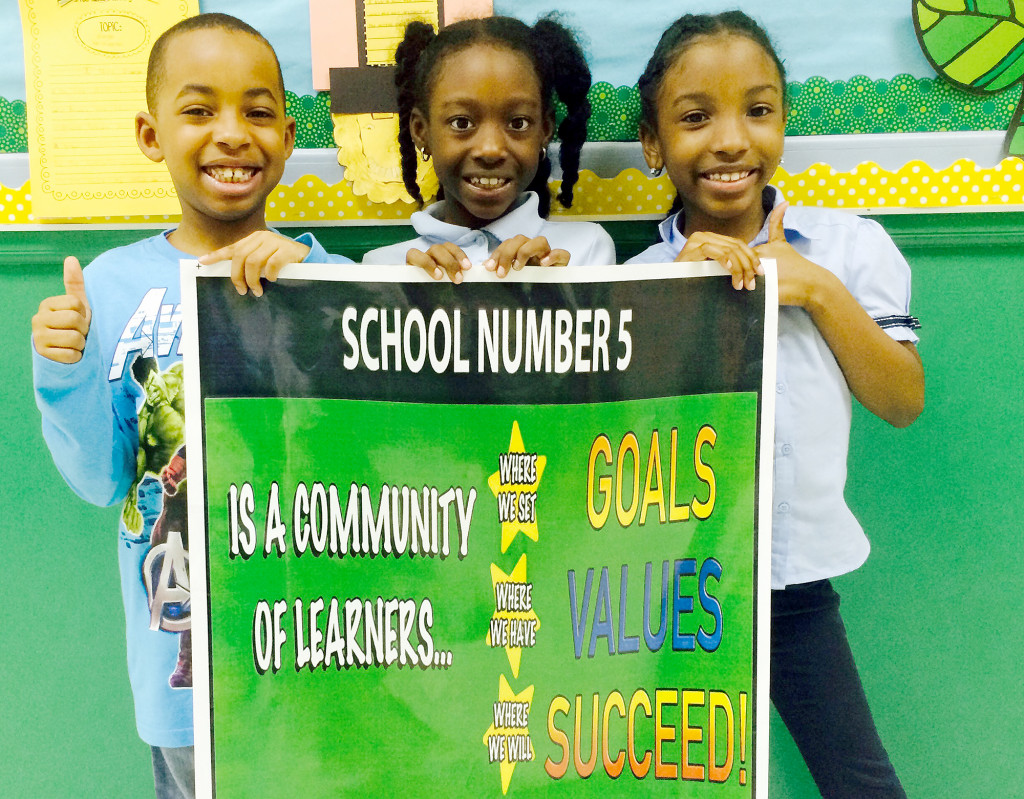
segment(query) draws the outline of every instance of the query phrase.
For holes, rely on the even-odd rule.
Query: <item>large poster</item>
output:
[[[500,282],[487,274],[458,286],[426,280],[413,268],[291,266],[260,300],[236,295],[223,267],[183,267],[187,356],[190,531],[206,531],[191,547],[198,794],[217,798],[607,796],[766,797],[768,554],[774,368],[776,304],[774,280],[766,277],[755,292],[737,292],[715,264],[526,270]]]

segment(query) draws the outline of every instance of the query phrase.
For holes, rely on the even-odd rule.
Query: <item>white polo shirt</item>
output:
[[[614,265],[616,261],[614,244],[609,234],[597,223],[577,221],[551,221],[538,216],[538,196],[533,192],[525,192],[509,212],[482,228],[474,229],[444,222],[439,218],[444,211],[444,202],[434,203],[422,211],[414,212],[410,221],[419,238],[368,251],[363,258],[363,264],[405,264],[408,251],[413,248],[425,251],[434,244],[451,242],[459,246],[474,265],[482,264],[500,243],[521,234],[529,238],[544,236],[553,249],[563,249],[570,252],[570,265]]]
[[[856,569],[866,560],[871,545],[844,499],[852,407],[850,390],[832,353],[805,309],[782,306],[779,311],[776,392],[771,586],[775,588],[833,577]],[[895,340],[917,342],[918,321],[909,315],[910,267],[884,230],[875,222],[848,213],[811,207],[793,206],[786,211],[784,225],[787,241],[804,257],[834,273],[868,313]],[[677,226],[678,214],[663,221],[659,229],[663,239],[626,263],[672,263],[687,242]],[[764,191],[767,210],[782,202],[781,192],[770,186]],[[768,242],[768,220],[750,245]]]

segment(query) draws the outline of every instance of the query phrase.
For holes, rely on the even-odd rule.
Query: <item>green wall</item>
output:
[[[881,733],[911,797],[1002,797],[1019,781],[1014,768],[1024,716],[1019,690],[1024,624],[1016,605],[1024,593],[1024,571],[1015,560],[1024,523],[1024,417],[1019,402],[1024,393],[1024,273],[1019,245],[1024,239],[1024,213],[895,216],[881,218],[914,267],[913,311],[923,322],[921,350],[928,379],[926,412],[911,428],[898,432],[857,408],[851,451],[848,498],[872,539],[873,555],[859,571],[836,580],[849,633]],[[153,795],[148,752],[135,733],[126,667],[116,557],[115,510],[88,507],[62,484],[43,445],[32,397],[29,349],[30,319],[41,298],[61,291],[60,262],[65,253],[88,260],[104,249],[148,232],[0,232],[0,292],[7,310],[0,319],[0,339],[8,349],[0,417],[0,588],[5,603],[0,623],[0,679],[4,706],[0,716],[0,797],[136,797]],[[817,795],[778,718],[772,719],[771,794],[798,799]],[[323,228],[316,233],[328,250],[357,256],[363,249],[407,237],[406,228]],[[610,228],[626,256],[652,240],[652,223],[616,223]]]

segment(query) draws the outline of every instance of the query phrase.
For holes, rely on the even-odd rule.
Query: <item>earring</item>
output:
[[[429,161],[431,156],[430,155],[426,150],[427,149],[423,149],[421,152],[421,158],[423,162],[427,162]]]
[[[659,166],[660,167],[651,167],[649,171],[652,178],[660,177],[663,171],[663,167]]]
[[[546,161],[548,155],[547,150],[547,145],[541,147],[540,152],[540,162]]]

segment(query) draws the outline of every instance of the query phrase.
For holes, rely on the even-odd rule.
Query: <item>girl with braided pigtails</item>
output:
[[[363,263],[407,263],[421,267],[438,280],[446,274],[457,284],[475,263],[501,276],[527,265],[615,264],[612,238],[597,224],[584,222],[548,222],[550,205],[548,145],[555,131],[555,96],[567,107],[567,115],[558,127],[562,181],[558,199],[564,207],[570,207],[590,112],[587,94],[591,81],[589,67],[572,33],[551,17],[542,18],[532,27],[512,17],[494,17],[459,21],[436,32],[424,22],[410,22],[396,53],[402,171],[407,191],[422,204],[423,198],[417,182],[416,159],[432,160],[440,186],[438,201],[411,216],[418,238],[367,252]]]

